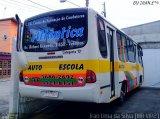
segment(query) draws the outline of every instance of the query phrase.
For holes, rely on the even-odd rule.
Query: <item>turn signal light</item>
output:
[[[96,81],[96,74],[91,70],[87,70],[86,75],[86,83],[95,83]]]

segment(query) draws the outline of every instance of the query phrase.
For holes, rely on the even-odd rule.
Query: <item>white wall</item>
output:
[[[160,49],[143,49],[143,55],[144,71],[144,81],[143,86],[147,86],[160,87]]]

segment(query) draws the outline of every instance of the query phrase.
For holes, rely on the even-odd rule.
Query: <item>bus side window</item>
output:
[[[118,53],[120,61],[125,62],[126,62],[128,58],[127,57],[127,53],[126,42],[126,38],[119,33],[117,33],[117,41],[118,49]]]
[[[142,50],[138,45],[138,58],[139,62],[143,68],[142,54]]]
[[[129,45],[127,49],[128,51],[128,58],[130,62],[135,62],[136,58],[136,54],[134,53],[136,53],[135,46],[133,42],[134,41],[129,40]]]
[[[134,43],[134,62],[136,62],[136,45]]]
[[[127,58],[129,62],[129,52],[128,54],[129,50],[130,42],[128,38],[127,37],[126,44],[127,54]]]
[[[102,19],[99,17],[97,17],[97,31],[98,29],[97,33],[98,31],[98,35],[99,49],[101,54],[103,58],[107,58],[107,49],[106,36],[105,27],[103,19]]]
[[[123,51],[124,55],[123,53],[124,57],[124,62],[128,61],[127,52],[127,46],[126,37],[124,35],[120,36],[122,37],[122,41],[123,45],[122,45],[123,47]]]

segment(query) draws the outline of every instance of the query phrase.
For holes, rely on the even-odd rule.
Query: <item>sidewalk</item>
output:
[[[8,78],[0,78],[0,82],[10,81],[10,77]]]
[[[9,109],[9,100],[10,90],[11,82],[10,78],[5,78],[7,79],[0,79],[0,93],[1,91],[0,96],[0,113],[2,114],[3,113],[7,113]]]

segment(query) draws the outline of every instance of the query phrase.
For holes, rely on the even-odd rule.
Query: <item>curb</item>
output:
[[[143,89],[149,89],[160,90],[160,87],[153,87],[145,86],[140,87]]]
[[[10,78],[6,78],[8,79],[0,79],[0,82],[3,82],[10,81]]]

